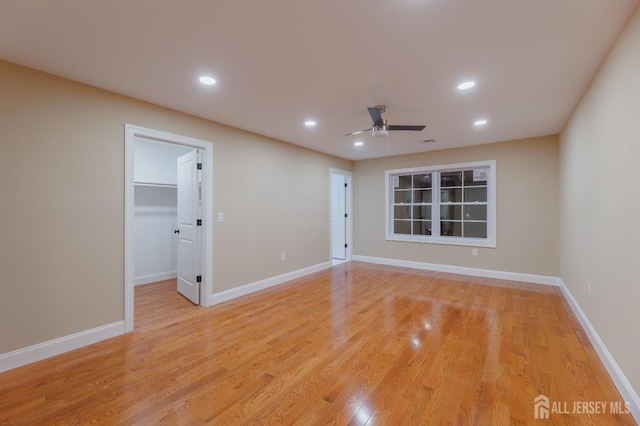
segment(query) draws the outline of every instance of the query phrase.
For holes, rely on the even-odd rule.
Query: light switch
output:
[[[217,215],[217,222],[220,223],[224,222],[224,217],[222,212],[218,212]]]

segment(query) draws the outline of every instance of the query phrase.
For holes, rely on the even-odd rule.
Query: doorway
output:
[[[331,257],[332,265],[343,263],[351,260],[352,250],[352,186],[351,184],[352,176],[351,172],[335,169],[330,169],[330,203],[331,225],[330,229],[331,241]]]
[[[212,143],[201,140],[126,124],[125,130],[125,327],[127,332],[134,329],[134,285],[145,278],[153,280],[155,275],[140,273],[141,267],[136,258],[136,251],[140,252],[140,248],[136,242],[136,210],[136,196],[140,200],[149,200],[150,194],[154,196],[154,202],[167,205],[173,200],[177,203],[181,186],[192,202],[197,197],[199,217],[198,225],[202,238],[194,238],[191,233],[189,239],[192,250],[187,254],[198,261],[189,267],[195,272],[189,289],[184,286],[190,293],[186,297],[202,306],[209,306],[212,292],[212,229],[210,221],[205,218],[212,218]],[[169,250],[173,264],[168,264],[166,258],[163,267],[170,274],[180,275],[177,266],[179,257],[184,262],[185,255],[174,234],[181,230],[185,235],[188,228],[183,225],[195,222],[194,217],[181,218],[179,213],[194,210],[190,208],[182,209],[174,203],[175,214],[178,219],[164,217],[165,228],[172,221],[170,236],[163,235],[163,239],[169,238],[175,244]],[[186,191],[180,181],[177,158],[189,158],[194,167],[199,164],[198,173],[188,176],[188,186]],[[145,154],[139,147],[164,148],[156,151],[156,157],[151,161],[141,163],[139,158]],[[166,165],[154,179],[149,167],[157,169],[161,162],[174,164],[171,172]],[[167,247],[157,247],[166,251]],[[166,272],[155,272],[161,275]]]
[[[176,226],[178,209],[177,167],[176,159],[183,155],[195,151],[193,148],[146,139],[135,138],[134,143],[134,283],[135,286],[176,278],[177,274]]]

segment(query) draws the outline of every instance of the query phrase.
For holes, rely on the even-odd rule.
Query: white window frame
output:
[[[496,160],[491,160],[483,161],[421,167],[389,170],[385,170],[385,233],[387,241],[397,241],[483,247],[496,248]],[[440,223],[439,215],[440,207],[440,188],[439,173],[444,172],[466,170],[475,168],[488,168],[487,185],[487,238],[456,237],[439,235]],[[394,187],[392,182],[394,176],[421,173],[432,173],[437,172],[438,179],[432,179],[432,228],[437,230],[437,235],[419,235],[397,234],[393,232]]]

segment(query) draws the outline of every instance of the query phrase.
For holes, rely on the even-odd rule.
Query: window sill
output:
[[[395,241],[404,242],[421,243],[434,244],[449,245],[462,246],[477,247],[496,248],[496,242],[489,239],[479,238],[446,237],[430,237],[416,236],[392,234],[393,235],[387,235],[385,239],[388,241]]]

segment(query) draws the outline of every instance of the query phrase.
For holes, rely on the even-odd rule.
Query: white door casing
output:
[[[124,247],[124,315],[125,333],[134,330],[134,196],[134,142],[137,137],[190,147],[200,150],[200,160],[203,164],[201,172],[202,219],[211,218],[213,214],[213,142],[129,124],[125,124],[125,167],[124,176],[125,180]],[[211,220],[202,220],[202,276],[200,304],[205,307],[214,304],[213,293],[213,225]]]
[[[177,288],[180,293],[195,304],[200,304],[200,283],[198,277],[201,273],[201,232],[202,228],[197,221],[201,219],[200,192],[200,183],[198,166],[198,151],[194,150],[177,158],[177,218],[178,226],[176,230],[177,234]]]
[[[331,174],[331,255],[332,259],[341,260],[347,260],[348,231],[347,233],[348,223],[347,200],[348,190],[347,186],[349,177],[341,173],[332,173]]]

